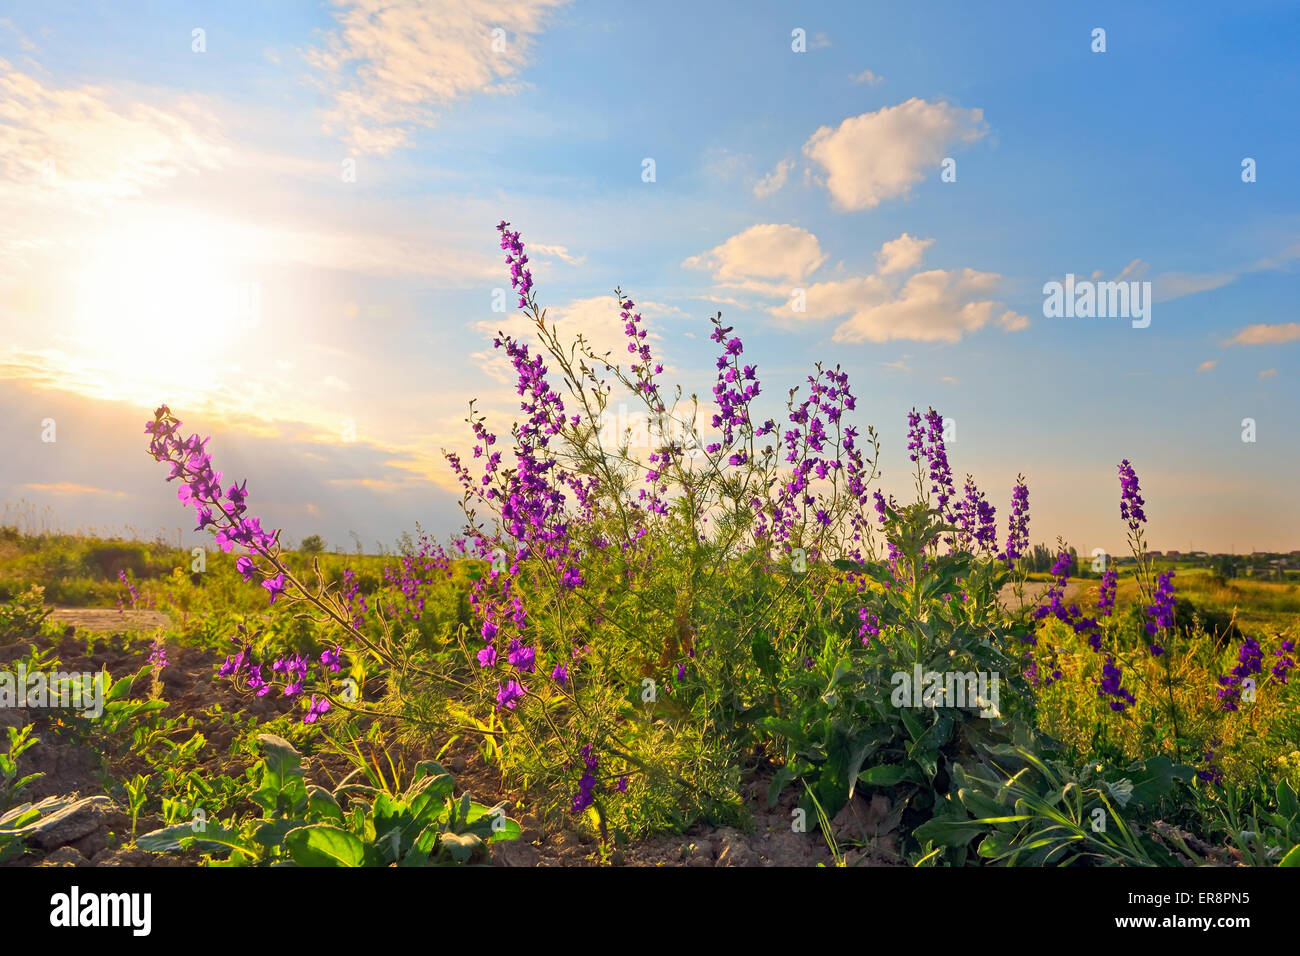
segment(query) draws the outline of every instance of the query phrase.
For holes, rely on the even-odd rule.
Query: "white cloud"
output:
[[[554,256],[567,264],[576,266],[585,263],[587,256],[575,257],[570,255],[567,247],[560,245],[552,245],[536,243],[529,243],[529,250],[541,254]]]
[[[181,173],[219,167],[228,159],[229,149],[214,130],[218,124],[212,116],[192,102],[179,100],[165,108],[138,103],[116,105],[105,90],[92,86],[58,89],[46,87],[40,80],[15,70],[0,58],[0,199],[39,203],[47,201],[78,203],[116,200],[135,196]]]
[[[955,343],[965,334],[983,328],[992,318],[997,304],[992,296],[1001,276],[967,268],[960,271],[933,270],[912,275],[896,296],[888,301],[859,308],[834,331],[832,340],[843,343],[872,342],[879,343],[895,340],[908,340]]]
[[[893,294],[888,284],[876,275],[868,275],[815,283],[805,290],[806,308],[803,313],[794,313],[797,318],[813,320],[824,319],[851,313],[864,306],[884,303],[890,300]],[[780,318],[788,317],[791,313],[791,307],[787,304],[770,309],[771,314]]]
[[[924,250],[933,243],[933,239],[918,239],[904,233],[896,239],[885,242],[876,256],[878,274],[885,275],[911,270],[921,263]]]
[[[1258,373],[1258,377],[1262,380],[1274,378],[1277,376],[1278,372],[1276,368],[1270,368],[1268,369],[1262,370]]]
[[[1029,327],[1029,319],[1022,314],[1007,309],[998,320],[998,324],[1006,331],[1011,332],[1021,331]]]
[[[755,185],[753,191],[756,198],[765,198],[780,190],[785,185],[789,174],[796,164],[791,160],[780,160],[771,172],[760,179]]]
[[[884,200],[905,194],[931,170],[936,169],[951,144],[975,142],[987,132],[981,109],[963,110],[942,102],[931,103],[915,97],[897,105],[846,119],[837,127],[822,126],[805,143],[802,151],[825,171],[825,184],[838,208],[851,211],[873,208]]]
[[[755,282],[756,279],[796,281],[808,275],[824,262],[825,256],[815,235],[802,228],[790,225],[760,224],[749,228],[706,253],[688,258],[683,264],[687,268],[711,270],[716,281],[723,285],[758,289],[769,294],[779,294],[770,283]]]
[[[883,82],[883,77],[878,76],[869,69],[865,69],[860,73],[851,77],[852,82],[859,84],[876,85]]]
[[[803,310],[795,311],[795,299],[768,308],[768,314],[784,322],[806,322],[848,316],[832,333],[835,342],[910,340],[954,343],[966,333],[982,328],[995,318],[1004,331],[1013,332],[1029,327],[1027,317],[1003,307],[999,316],[996,289],[1002,276],[968,268],[960,271],[933,270],[911,275],[900,288],[884,276],[915,269],[932,240],[914,238],[906,233],[883,244],[877,255],[878,273],[837,278],[803,286]],[[741,288],[774,298],[790,296],[789,282],[802,282],[826,260],[816,236],[797,226],[767,224],[751,227],[704,254],[686,259],[684,267],[710,270],[720,286]]]
[[[409,144],[415,128],[433,126],[439,110],[473,93],[511,94],[522,87],[516,78],[526,65],[536,36],[545,28],[549,12],[568,0],[335,0],[337,28],[326,33],[320,45],[303,51],[308,62],[320,71],[320,84],[333,98],[333,105],[325,114],[327,132],[340,128],[350,145],[359,152],[384,154]],[[493,37],[494,29],[504,30],[504,36]]]
[[[1208,360],[1203,362],[1198,366],[1197,371],[1202,372],[1208,371],[1213,369],[1217,366],[1218,362],[1217,360]]]

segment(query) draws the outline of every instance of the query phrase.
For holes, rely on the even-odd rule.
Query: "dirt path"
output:
[[[52,620],[86,630],[98,632],[117,632],[129,630],[151,630],[157,627],[166,627],[169,623],[167,616],[159,611],[150,609],[121,611],[109,608],[55,608],[51,617]]]
[[[1044,597],[1051,586],[1050,582],[1027,581],[1023,589],[1023,598],[1026,605],[1031,606],[1037,603]],[[1083,583],[1069,581],[1063,594],[1062,599],[1065,604],[1077,603],[1087,591]],[[1003,607],[1013,611],[1019,606],[1013,586],[1008,584],[1003,587],[999,593],[999,601]]]

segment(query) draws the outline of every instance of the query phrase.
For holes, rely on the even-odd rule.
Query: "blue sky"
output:
[[[507,283],[492,227],[508,218],[531,246],[540,296],[565,326],[617,347],[616,284],[643,305],[676,380],[707,397],[713,361],[706,318],[719,308],[743,336],[773,404],[820,359],[843,363],[857,385],[859,418],[882,432],[886,488],[905,489],[905,411],[932,405],[957,423],[951,458],[1004,510],[1017,471],[1029,478],[1036,541],[1062,535],[1081,549],[1122,547],[1115,464],[1130,457],[1142,478],[1155,548],[1300,548],[1297,281],[1300,252],[1299,11],[1294,3],[1091,5],[1085,12],[1034,4],[631,4],[347,1],[338,3],[9,4],[0,26],[0,436],[14,453],[0,463],[0,499],[50,506],[67,524],[170,526],[183,519],[136,435],[150,408],[163,400],[212,440],[219,465],[259,490],[264,522],[343,544],[352,529],[369,545],[415,525],[450,531],[457,521],[441,449],[465,447],[464,405],[472,396],[503,424],[514,394],[490,359],[490,331],[516,319],[491,312],[492,292]],[[1065,276],[1151,281],[1155,299],[1147,329],[1120,318],[1046,318],[1042,285]],[[223,293],[253,288],[259,306],[250,318]],[[39,441],[44,417],[60,422],[57,443]],[[806,290],[807,312],[789,310],[793,288]],[[956,159],[956,181],[941,180],[941,159]],[[1242,182],[1243,158],[1255,159],[1258,181]],[[1257,441],[1241,441],[1244,418],[1255,419]],[[1094,28],[1105,29],[1106,52],[1092,52]]]

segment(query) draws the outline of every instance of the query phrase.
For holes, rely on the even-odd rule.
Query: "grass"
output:
[[[1049,642],[1062,651],[1062,678],[1037,695],[1035,723],[1081,761],[1104,754],[1118,762],[1162,756],[1195,766],[1205,758],[1189,741],[1222,740],[1225,785],[1247,791],[1258,784],[1261,766],[1300,790],[1300,723],[1291,693],[1266,693],[1246,716],[1222,714],[1212,693],[1218,676],[1233,667],[1241,636],[1256,636],[1270,648],[1278,632],[1294,637],[1300,608],[1300,584],[1290,580],[1220,579],[1206,568],[1178,567],[1176,576],[1182,631],[1170,671],[1156,658],[1125,661],[1125,686],[1141,687],[1138,706],[1118,721],[1095,694],[1097,659],[1068,628],[1048,624]],[[167,642],[227,654],[236,633],[253,636],[256,649],[277,648],[317,655],[339,638],[329,625],[306,618],[288,605],[267,606],[264,592],[242,581],[228,561],[210,560],[204,573],[190,573],[191,552],[160,541],[47,532],[32,534],[0,527],[0,605],[14,600],[38,583],[49,605],[110,608],[129,599],[118,572],[128,573],[145,602],[168,614],[170,624],[162,635]],[[703,818],[716,824],[743,825],[746,812],[737,793],[765,757],[717,752],[714,740],[665,731],[675,718],[670,700],[660,709],[667,719],[644,724],[644,753],[663,757],[666,766],[694,765],[696,791],[709,797],[688,806],[672,788],[640,787],[635,804],[615,804],[607,820],[626,835],[681,828]],[[408,645],[450,662],[463,658],[463,637],[475,624],[466,600],[475,571],[471,562],[452,562],[450,586],[433,588],[416,615],[398,599],[384,614]],[[316,730],[285,719],[283,733],[305,747],[337,748],[353,734],[364,734],[383,750],[448,740],[448,728],[476,720],[453,699],[434,696],[406,698],[408,724],[400,731],[362,717],[335,725],[332,741],[318,738]],[[336,584],[350,568],[362,593],[372,601],[396,599],[385,583],[392,556],[289,552],[285,563],[304,576],[316,566],[325,580]],[[199,787],[175,767],[135,781],[142,805],[158,806],[175,818],[181,787]],[[517,758],[504,759],[489,732],[481,746],[490,760],[527,787],[537,768]],[[1143,604],[1131,574],[1121,574],[1116,616]],[[1086,608],[1096,603],[1098,579],[1072,578],[1079,591],[1068,599]],[[542,793],[537,799],[552,815],[562,816],[569,793]],[[227,771],[238,777],[239,762],[251,759],[247,734],[241,734]],[[625,698],[615,693],[597,704],[613,711],[628,707]],[[363,685],[367,662],[353,662]],[[1170,701],[1183,724],[1169,724]],[[0,646],[16,635],[0,633]]]

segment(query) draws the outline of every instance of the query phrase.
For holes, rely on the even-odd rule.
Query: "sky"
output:
[[[1045,5],[1034,3],[598,3],[545,0],[16,3],[0,6],[0,502],[58,526],[197,536],[146,448],[143,424],[164,401],[190,429],[210,436],[216,468],[248,481],[250,509],[291,542],[318,533],[332,546],[378,548],[417,526],[445,535],[461,525],[454,478],[441,453],[473,444],[465,419],[470,399],[504,432],[519,405],[491,339],[498,329],[528,335],[519,315],[497,310],[510,281],[494,226],[508,219],[528,247],[539,299],[565,334],[580,332],[601,349],[623,349],[615,286],[638,302],[671,380],[708,401],[715,367],[708,319],[720,310],[758,368],[770,416],[819,361],[844,366],[858,396],[858,423],[880,431],[884,490],[906,493],[906,413],[933,406],[950,421],[949,457],[960,481],[969,472],[1004,516],[1017,473],[1030,485],[1033,540],[1123,551],[1116,465],[1127,457],[1141,476],[1152,548],[1248,551],[1300,549],[1300,313],[1300,6],[1294,3]],[[1067,278],[1150,291],[1146,316],[1053,314],[1046,288]]]

